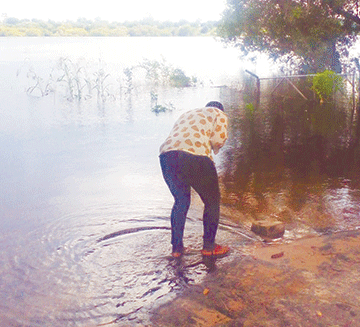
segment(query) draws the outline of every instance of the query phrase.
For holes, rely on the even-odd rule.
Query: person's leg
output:
[[[204,249],[212,250],[215,246],[215,239],[219,222],[220,210],[220,192],[219,188],[218,177],[214,163],[210,158],[203,156],[195,156],[192,172],[191,185],[201,198],[204,204],[203,222],[204,230],[203,241]]]
[[[184,247],[183,244],[183,236],[187,212],[190,206],[191,197],[190,192],[190,186],[182,179],[184,166],[179,157],[179,151],[172,151],[160,155],[160,163],[164,179],[170,190],[174,198],[174,204],[171,213],[171,221],[172,233],[171,242],[173,249],[173,253],[182,253]]]

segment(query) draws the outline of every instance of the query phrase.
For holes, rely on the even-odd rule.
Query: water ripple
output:
[[[140,231],[157,230],[163,229],[168,230],[172,229],[170,227],[158,226],[147,226],[143,227],[139,227],[122,230],[106,235],[98,240],[98,242],[100,242],[106,240],[122,235],[140,232]]]

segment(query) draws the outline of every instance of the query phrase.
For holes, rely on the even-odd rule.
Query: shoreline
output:
[[[267,244],[260,242],[252,242],[239,249],[241,254],[208,274],[203,283],[191,286],[173,300],[159,307],[152,312],[152,322],[154,326],[267,326],[360,326],[360,231],[355,230],[327,235],[306,237],[286,242]]]

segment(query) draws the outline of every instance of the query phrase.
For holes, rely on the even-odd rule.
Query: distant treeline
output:
[[[57,22],[50,20],[46,21],[35,19],[20,19],[9,17],[0,22],[0,36],[48,36],[46,37],[55,36],[211,36],[215,35],[218,21],[199,22],[190,22],[183,20],[176,22],[166,21],[162,22],[149,18],[143,19],[139,21],[113,22],[108,22],[100,19],[90,20],[84,18],[80,18],[75,21]]]

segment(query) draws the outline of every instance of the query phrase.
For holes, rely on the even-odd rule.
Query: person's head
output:
[[[207,103],[206,106],[207,107],[214,107],[219,109],[223,111],[224,111],[224,109],[223,105],[219,102],[215,101],[211,101]]]

